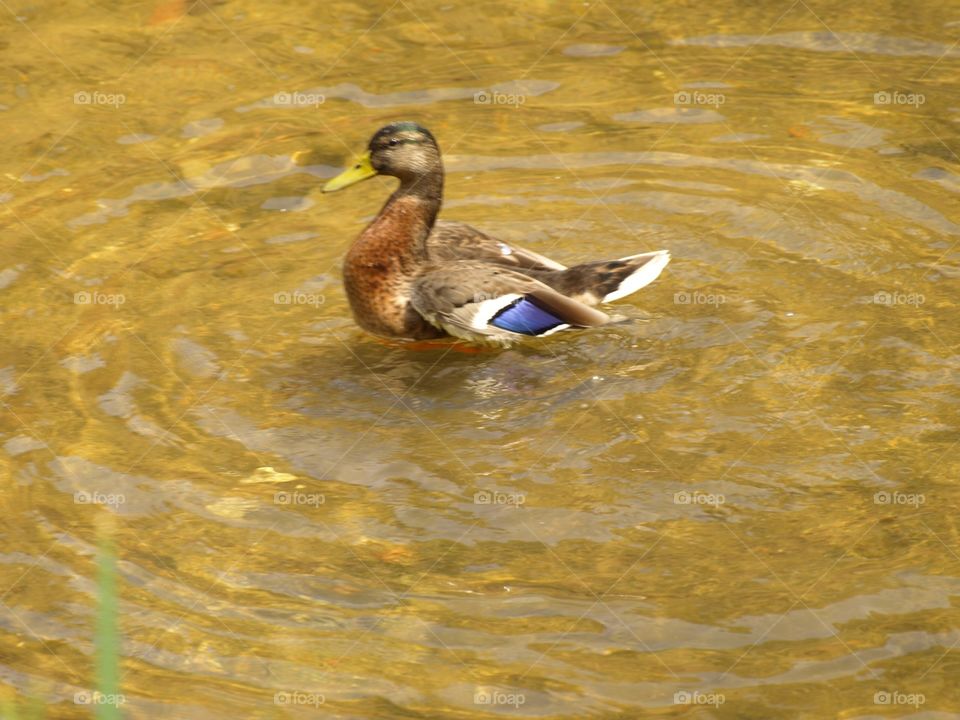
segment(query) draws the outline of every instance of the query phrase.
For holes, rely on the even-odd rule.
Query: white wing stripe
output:
[[[486,330],[491,320],[498,312],[517,300],[523,297],[521,294],[511,293],[494,298],[481,301],[475,304],[475,308],[470,321],[472,327],[479,330]]]

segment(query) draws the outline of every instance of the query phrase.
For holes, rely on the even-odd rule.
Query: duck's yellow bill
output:
[[[370,152],[368,151],[356,159],[353,165],[338,175],[327,182],[323,187],[323,192],[333,192],[370,178],[378,174],[371,164],[370,156]]]

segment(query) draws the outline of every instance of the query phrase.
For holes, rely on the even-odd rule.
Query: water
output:
[[[131,6],[14,3],[6,21],[4,236],[0,278],[5,343],[0,346],[3,550],[0,571],[4,693],[42,696],[54,717],[90,717],[74,696],[93,687],[97,527],[114,515],[120,597],[122,711],[127,718],[800,717],[959,717],[960,590],[957,371],[960,9],[938,3],[664,3],[302,4],[228,1],[187,11],[178,1]],[[326,197],[318,189],[383,123],[416,119],[437,135],[449,169],[444,214],[566,262],[668,248],[675,258],[657,283],[616,307],[633,322],[500,351],[408,350],[364,336],[352,323],[338,275],[341,255],[393,186],[384,178]]]

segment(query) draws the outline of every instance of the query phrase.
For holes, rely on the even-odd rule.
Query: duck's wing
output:
[[[448,262],[460,260],[477,260],[522,270],[549,271],[565,270],[566,266],[536,252],[500,241],[464,223],[440,220],[435,224],[427,242],[428,255],[435,262]]]
[[[509,268],[468,261],[429,266],[414,282],[411,289],[411,303],[414,309],[430,323],[452,335],[466,339],[509,344],[524,337],[548,335],[571,327],[591,327],[605,324],[611,320],[608,315],[561,294],[539,281]]]

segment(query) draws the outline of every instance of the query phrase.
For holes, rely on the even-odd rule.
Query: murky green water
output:
[[[184,13],[180,4],[11,3],[4,8],[3,150],[0,368],[2,495],[0,680],[7,696],[40,695],[57,719],[92,716],[74,697],[92,688],[97,526],[113,514],[118,560],[125,718],[629,718],[960,717],[960,578],[957,278],[960,274],[960,7],[944,3],[692,2],[275,3],[227,0]],[[437,135],[449,167],[444,214],[568,262],[668,247],[675,259],[657,283],[617,308],[635,322],[480,354],[388,347],[354,328],[339,280],[339,262],[349,242],[384,201],[393,181],[379,179],[334,196],[319,196],[319,185],[386,120],[417,119]]]

